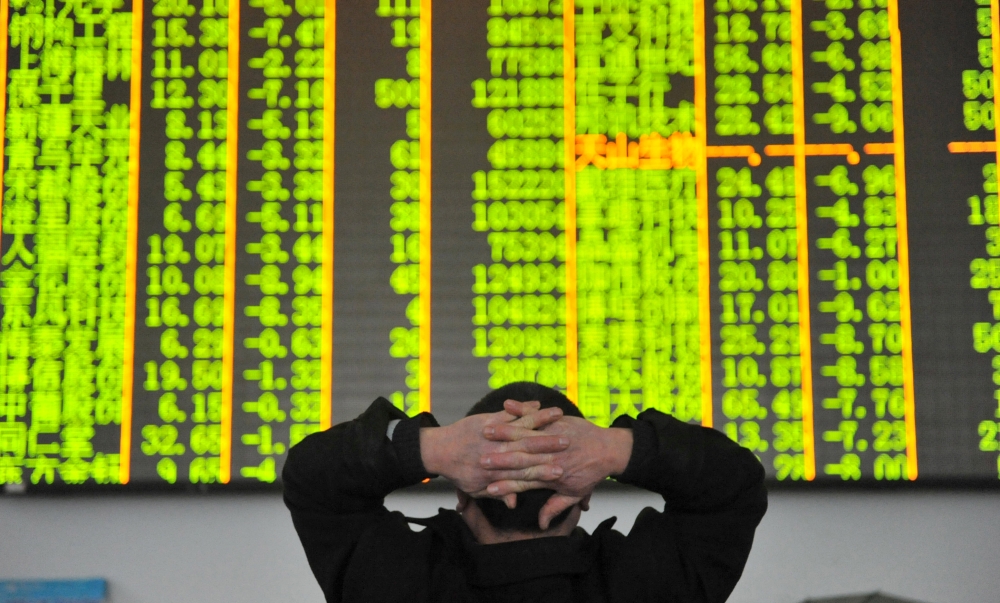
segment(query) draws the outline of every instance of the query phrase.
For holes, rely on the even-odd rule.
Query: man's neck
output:
[[[488,530],[479,530],[480,533],[474,534],[478,543],[483,545],[504,543],[548,537],[565,535],[556,532],[559,530],[549,530],[545,532],[502,531],[500,530],[490,529]]]
[[[482,514],[476,513],[471,516],[464,514],[463,518],[479,544],[496,544],[550,537],[567,536],[573,531],[576,521],[565,521],[556,526],[552,526],[546,531],[498,530],[490,524]]]

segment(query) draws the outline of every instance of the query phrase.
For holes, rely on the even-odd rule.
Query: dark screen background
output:
[[[940,483],[997,481],[997,455],[980,452],[979,422],[995,419],[997,405],[991,356],[973,351],[972,323],[994,321],[986,291],[970,288],[969,263],[985,254],[984,227],[969,226],[967,197],[982,194],[983,166],[995,160],[992,154],[951,154],[946,146],[953,141],[994,140],[991,131],[968,132],[963,126],[961,71],[978,68],[975,27],[978,4],[973,0],[907,0],[900,3],[903,60],[917,439],[921,480]],[[405,110],[377,108],[373,89],[378,78],[407,78],[405,50],[391,45],[392,20],[375,15],[376,1],[337,3],[334,355],[332,415],[334,424],[357,417],[376,397],[407,390],[405,360],[389,356],[389,329],[404,324],[407,298],[392,291],[390,205],[390,148],[395,141],[407,138]],[[432,410],[441,424],[452,423],[488,391],[488,359],[473,356],[473,266],[491,262],[485,234],[472,230],[472,172],[491,168],[485,156],[494,139],[487,133],[487,111],[472,107],[472,80],[490,77],[486,37],[487,1],[440,0],[433,5],[433,145]],[[132,487],[160,486],[154,459],[139,453],[142,424],[156,421],[159,396],[143,389],[143,362],[157,354],[159,333],[144,329],[148,236],[162,230],[164,160],[163,113],[144,109],[140,179],[139,248]],[[259,393],[240,376],[260,360],[246,353],[241,342],[261,329],[243,313],[245,306],[259,303],[260,292],[245,285],[245,276],[260,269],[260,257],[245,252],[251,232],[238,232],[235,334],[233,480],[245,486],[260,484],[240,476],[236,460],[259,463],[260,455],[240,450],[239,435],[256,433],[259,423],[239,406]],[[247,181],[260,176],[260,164],[247,161],[247,151],[263,141],[243,123],[252,116],[241,111],[239,228],[244,228],[246,212],[258,210],[244,188]],[[243,56],[263,52],[262,42],[246,35],[263,17],[260,10],[243,7]],[[241,58],[241,96],[262,80]],[[118,445],[117,434],[105,428],[96,435],[95,448],[112,450]],[[764,145],[772,141],[763,135],[725,143]],[[673,95],[692,98],[684,79],[677,78]],[[198,46],[182,49],[186,64],[197,64]],[[196,163],[185,184],[192,189],[202,173]],[[277,362],[276,376],[291,377],[287,362]],[[109,104],[125,94],[117,88],[107,88]],[[765,159],[765,167],[791,164],[789,159]],[[181,235],[192,252],[197,232]],[[151,56],[144,54],[144,79],[153,67]],[[275,437],[287,444],[289,432],[276,428]],[[148,107],[150,87],[143,82],[144,107]],[[195,325],[180,328],[182,336],[190,338]],[[2,243],[6,250],[14,238],[5,232]],[[152,36],[147,2],[147,46]],[[278,475],[284,454],[275,454]],[[293,12],[285,28],[299,23]],[[713,313],[720,310],[713,288]],[[187,474],[181,471],[177,485],[186,483]],[[200,77],[195,75],[188,88],[196,88]],[[190,313],[193,298],[181,304]],[[820,333],[814,313],[814,339]],[[287,392],[281,399],[288,412]],[[814,226],[811,239],[821,234]]]

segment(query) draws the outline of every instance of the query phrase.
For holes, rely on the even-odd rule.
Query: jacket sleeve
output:
[[[663,513],[647,507],[640,513],[630,533],[608,549],[615,551],[614,559],[605,559],[605,568],[611,567],[609,579],[612,592],[631,593],[633,601],[672,601],[722,603],[727,599],[741,576],[752,545],[755,530],[767,509],[767,495],[763,483],[765,470],[754,455],[715,430],[681,422],[656,410],[648,410],[636,418],[620,417],[613,426],[633,429],[633,452],[626,470],[616,480],[662,494],[665,504]]]
[[[339,424],[326,431],[310,435],[290,450],[283,469],[284,499],[312,570],[328,601],[340,601],[345,577],[356,545],[365,532],[389,518],[389,512],[383,505],[385,496],[396,489],[414,484],[430,476],[423,467],[419,446],[419,429],[423,426],[437,426],[432,416],[426,413],[411,419],[383,398],[378,398],[364,413],[354,420]],[[387,435],[389,422],[398,419],[391,441]]]

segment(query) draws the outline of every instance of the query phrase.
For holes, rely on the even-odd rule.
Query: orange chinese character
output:
[[[671,169],[673,165],[668,154],[667,142],[658,132],[654,132],[648,135],[641,135],[639,143],[639,169],[658,170],[662,170]]]
[[[626,168],[639,168],[639,144],[635,142],[629,143],[624,133],[619,133],[616,138],[615,142],[606,143],[608,167],[611,169]]]
[[[607,160],[605,156],[607,149],[607,137],[604,135],[585,134],[576,136],[576,169],[579,170],[588,165],[592,164],[599,169],[607,169]]]

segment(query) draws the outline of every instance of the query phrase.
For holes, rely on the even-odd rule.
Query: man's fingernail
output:
[[[559,440],[559,445],[562,446],[568,446],[570,442],[569,443],[569,439],[564,437],[560,437]]]
[[[495,485],[491,485],[490,487],[489,485],[488,491],[493,494],[497,494],[499,491],[499,487]]]
[[[556,467],[552,469],[552,474],[557,477],[562,475],[564,470],[560,467]]]
[[[487,435],[494,435],[495,433],[495,427],[489,426],[488,426],[484,428],[484,434]]]
[[[483,457],[482,462],[483,465],[487,466],[491,466],[492,462],[491,458],[489,457]]]

